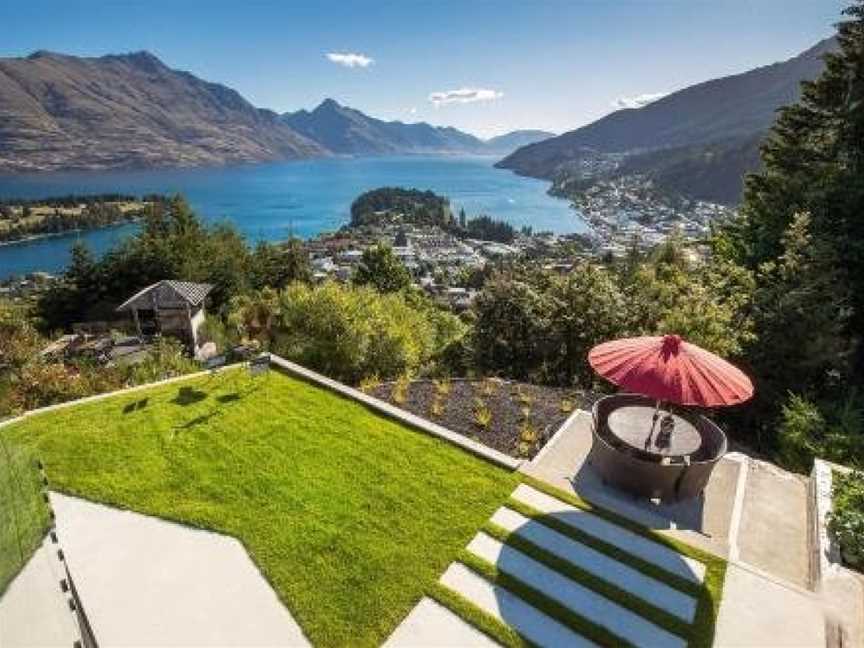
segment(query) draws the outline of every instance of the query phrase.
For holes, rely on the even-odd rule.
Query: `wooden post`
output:
[[[197,351],[197,338],[195,329],[193,324],[192,317],[191,308],[188,301],[185,303],[187,316],[187,321],[191,339],[192,345],[192,352],[194,356]]]
[[[137,333],[139,340],[143,340],[143,336],[139,318],[138,313],[138,309],[135,307],[132,308],[133,317]]]

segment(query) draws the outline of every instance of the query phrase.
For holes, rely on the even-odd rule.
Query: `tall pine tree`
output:
[[[740,217],[726,232],[736,259],[760,274],[759,291],[777,294],[778,273],[764,272],[765,264],[782,264],[798,214],[808,214],[806,234],[818,255],[818,263],[807,263],[805,272],[783,278],[784,290],[796,295],[812,295],[812,302],[802,305],[801,320],[809,318],[806,309],[822,311],[822,317],[844,325],[825,332],[839,337],[831,344],[814,345],[814,349],[851,350],[864,327],[864,0],[854,0],[837,27],[838,50],[825,56],[825,70],[818,79],[803,84],[800,102],[782,109],[762,149],[763,170],[748,177]],[[789,313],[777,313],[776,319],[763,310],[759,316],[757,356],[764,358],[782,349],[769,349],[772,340],[784,340],[782,329]],[[864,374],[864,358],[860,354],[851,366],[858,379]],[[775,386],[782,389],[808,390],[812,385],[799,383]],[[823,362],[834,364],[832,359],[800,359],[813,367]],[[838,304],[844,304],[841,317]]]

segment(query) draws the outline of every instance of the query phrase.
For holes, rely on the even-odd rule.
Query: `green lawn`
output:
[[[34,459],[26,449],[9,443],[3,443],[4,439],[0,435],[0,596],[38,545],[49,525],[48,510],[43,500],[41,478]]]
[[[380,417],[359,404],[274,371],[253,380],[240,370],[208,376],[32,417],[1,431],[11,448],[35,452],[44,462],[54,489],[227,533],[240,539],[314,644],[323,646],[376,645],[383,641],[514,488],[519,478],[441,441]]]

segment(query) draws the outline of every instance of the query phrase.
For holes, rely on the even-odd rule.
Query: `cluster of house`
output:
[[[475,292],[455,284],[462,271],[483,267],[488,261],[517,255],[522,251],[518,240],[511,245],[495,242],[458,238],[438,227],[407,224],[386,223],[378,226],[365,226],[322,235],[306,242],[305,247],[310,256],[315,281],[331,279],[342,281],[350,280],[368,247],[383,243],[389,245],[414,278],[415,284],[442,302],[458,310],[467,308]]]
[[[710,233],[710,224],[731,217],[735,210],[723,205],[702,201],[681,199],[674,200],[654,190],[651,181],[641,176],[633,175],[598,182],[580,194],[575,202],[585,221],[589,223],[597,252],[602,255],[622,256],[634,244],[643,249],[649,249],[664,241],[675,231],[687,238],[696,239],[703,238]]]
[[[13,277],[0,281],[0,299],[20,300],[30,298],[48,289],[58,279],[55,275],[45,272],[33,272],[27,274],[22,277]]]

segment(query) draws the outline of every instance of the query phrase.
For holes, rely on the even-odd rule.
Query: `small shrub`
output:
[[[381,383],[380,379],[377,374],[373,374],[373,375],[365,377],[360,381],[359,390],[364,393],[368,394],[374,391]]]
[[[445,377],[444,378],[438,379],[433,380],[434,389],[436,394],[440,396],[445,396],[450,393],[452,388],[452,384],[449,378]]]
[[[488,429],[491,423],[492,417],[492,412],[482,400],[478,398],[475,400],[473,414],[474,421],[477,426],[483,429]]]
[[[491,397],[495,393],[497,389],[497,385],[496,381],[490,378],[487,378],[482,381],[479,389],[481,394],[485,397]]]
[[[575,405],[573,401],[569,398],[562,398],[560,405],[560,411],[563,413],[571,413],[574,409]]]
[[[523,418],[523,419],[527,419],[530,417],[531,413],[531,408],[529,407],[522,407],[521,409],[520,407],[520,412]]]
[[[812,466],[813,458],[819,453],[820,439],[825,435],[826,423],[822,414],[815,404],[798,395],[792,394],[783,406],[778,429],[778,451],[780,462],[783,466],[801,472],[808,472]]]
[[[520,427],[520,440],[526,443],[533,444],[537,442],[539,436],[537,431],[533,424],[529,421],[525,421]]]
[[[520,386],[518,386],[514,394],[517,402],[523,406],[530,407],[534,401],[534,397],[532,396]]]
[[[853,388],[840,398],[818,402],[813,402],[792,393],[783,406],[779,423],[777,440],[780,463],[785,467],[805,473],[810,471],[814,457],[818,456],[837,463],[861,467],[861,458],[864,454],[864,397]]]
[[[517,452],[520,457],[528,457],[533,449],[533,444],[521,441],[517,445]]]
[[[403,374],[395,381],[391,394],[392,401],[400,405],[404,404],[407,400],[410,383],[410,377]]]
[[[430,414],[433,418],[437,418],[443,415],[444,411],[444,405],[440,397],[436,396],[433,400],[430,406]]]
[[[844,562],[857,570],[864,571],[864,472],[856,471],[845,475],[834,473],[833,500],[833,509],[828,520],[828,530],[838,542]]]

